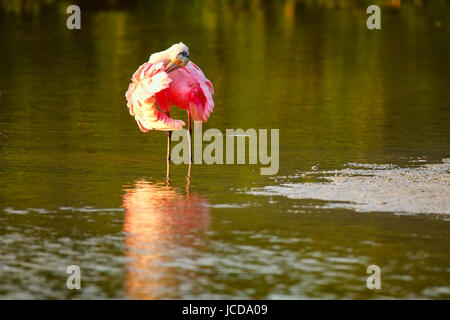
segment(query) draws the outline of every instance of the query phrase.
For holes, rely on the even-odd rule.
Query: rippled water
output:
[[[449,168],[444,159],[450,158],[450,82],[449,3],[443,0],[419,8],[405,2],[400,9],[383,8],[382,30],[374,32],[365,29],[365,7],[356,5],[334,10],[308,1],[198,2],[121,2],[117,5],[82,2],[82,31],[68,31],[65,27],[66,3],[47,1],[30,6],[18,1],[0,1],[0,298],[134,298],[139,299],[194,298],[450,298]],[[205,128],[280,128],[280,170],[276,176],[260,176],[260,165],[193,165],[191,178],[186,180],[187,165],[171,165],[171,181],[166,182],[165,135],[159,132],[141,133],[128,113],[124,96],[132,72],[153,53],[181,40],[189,46],[191,57],[214,83],[216,107]],[[366,289],[366,267],[374,263],[382,267],[382,290],[373,291]],[[66,289],[67,266],[76,264],[82,269],[82,291]],[[184,112],[173,115],[185,121]]]

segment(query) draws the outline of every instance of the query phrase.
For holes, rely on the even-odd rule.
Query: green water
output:
[[[440,163],[450,156],[450,2],[442,1],[424,2],[423,7],[402,3],[400,10],[382,6],[382,30],[370,31],[365,27],[365,2],[336,10],[312,1],[187,1],[94,3],[82,2],[82,30],[70,32],[65,26],[67,2],[0,1],[0,298],[138,298],[364,298],[450,298],[450,227],[447,214],[399,214],[395,212],[358,212],[352,209],[330,208],[318,199],[291,199],[281,196],[256,196],[249,190],[298,181],[293,177],[316,166],[320,170],[342,170],[350,163],[391,164],[412,168],[422,163]],[[276,176],[260,176],[260,165],[193,165],[190,181],[186,181],[187,165],[171,165],[171,183],[166,183],[165,134],[160,132],[142,133],[128,113],[124,94],[134,70],[152,54],[180,40],[189,45],[191,58],[215,85],[215,111],[203,128],[257,128],[280,128],[280,169]],[[373,263],[382,269],[382,290],[366,289],[366,268]],[[78,264],[82,273],[82,290],[66,289],[66,267]],[[173,117],[187,120],[183,112],[174,112]]]

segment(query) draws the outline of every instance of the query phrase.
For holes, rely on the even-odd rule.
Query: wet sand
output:
[[[329,201],[324,208],[350,208],[360,212],[377,211],[416,214],[421,213],[450,214],[450,159],[444,159],[442,164],[427,164],[412,168],[403,168],[393,165],[381,165],[349,163],[347,168],[335,171],[319,171],[305,172],[297,177],[301,178],[314,177],[327,181],[320,182],[288,183],[276,186],[268,186],[264,188],[254,189],[249,194],[271,196],[283,196],[293,199],[315,199]]]

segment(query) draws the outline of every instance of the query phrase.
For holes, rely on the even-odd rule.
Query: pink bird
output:
[[[189,50],[187,46],[180,42],[163,51],[152,54],[148,62],[141,65],[131,78],[131,82],[125,95],[127,99],[127,105],[130,113],[135,119],[141,131],[146,132],[153,130],[168,131],[167,160],[170,160],[171,144],[171,132],[180,129],[185,125],[184,121],[170,118],[171,106],[176,106],[187,111],[188,115],[188,132],[190,157],[192,161],[191,124],[191,118],[196,122],[206,122],[214,108],[214,102],[212,96],[214,92],[213,85],[193,62],[189,61]]]

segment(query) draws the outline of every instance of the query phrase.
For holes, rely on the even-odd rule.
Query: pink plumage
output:
[[[153,64],[149,62],[140,66],[133,76],[127,92],[126,91],[127,104],[130,114],[135,118],[141,131],[145,132],[152,130],[171,131],[180,129],[186,124],[181,120],[171,119],[166,113],[170,113],[171,106],[176,106],[189,112],[194,121],[206,122],[214,108],[214,102],[212,97],[214,92],[212,83],[208,80],[200,69],[194,63],[189,62],[183,67],[177,69],[170,72],[166,72],[166,68],[163,62]]]

